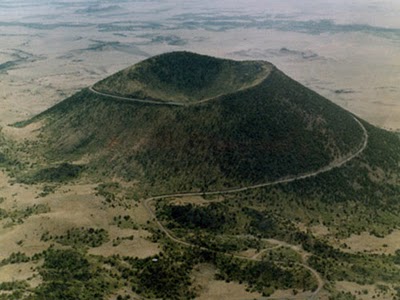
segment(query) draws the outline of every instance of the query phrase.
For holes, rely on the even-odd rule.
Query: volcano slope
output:
[[[15,287],[36,299],[113,299],[145,298],[186,299],[198,296],[203,299],[264,299],[272,295],[272,299],[359,299],[396,299],[400,297],[399,253],[400,219],[400,141],[398,135],[374,127],[292,80],[269,63],[257,61],[235,62],[184,52],[159,55],[118,73],[76,94],[32,119],[17,125],[41,125],[37,140],[5,147],[6,139],[0,139],[0,164],[25,183],[20,190],[44,190],[35,197],[24,196],[16,203],[18,184],[10,183],[8,195],[0,203],[1,218],[19,230],[4,229],[9,252],[1,262],[0,275],[8,272],[12,263],[31,262],[43,281],[30,288],[23,282]],[[18,210],[14,206],[23,201],[42,206]],[[354,242],[365,236],[372,242],[366,247]],[[32,237],[42,248],[36,250],[25,236]],[[25,160],[34,154],[37,158],[35,162]],[[150,248],[148,254],[137,250]],[[227,292],[224,298],[216,290]]]
[[[118,175],[128,180],[139,180],[159,191],[197,191],[261,183],[317,170],[358,150],[365,139],[363,129],[351,114],[289,78],[269,63],[257,61],[240,62],[218,59],[186,52],[179,52],[156,56],[118,73],[94,85],[93,90],[85,89],[39,115],[29,122],[46,121],[41,133],[47,140],[47,155],[53,160],[64,159],[75,160],[85,154],[90,156],[89,170],[97,173]],[[134,100],[155,100],[166,105],[155,105]]]

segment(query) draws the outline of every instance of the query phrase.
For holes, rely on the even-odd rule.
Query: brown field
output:
[[[227,282],[214,279],[216,270],[212,265],[205,264],[201,264],[196,267],[192,275],[193,283],[200,295],[197,299],[200,300],[211,300],[250,299],[254,299],[260,297],[261,295],[257,293],[253,293],[246,291],[246,286],[237,283],[231,282],[227,283]]]
[[[380,284],[372,285],[361,285],[351,282],[341,281],[337,282],[335,288],[340,291],[350,292],[360,300],[370,300],[375,299],[386,300],[393,299],[394,295],[396,294],[393,289],[390,285],[383,284],[379,285]]]
[[[400,250],[400,230],[394,230],[392,233],[382,238],[370,235],[369,233],[365,232],[359,235],[351,235],[349,238],[341,240],[340,243],[346,243],[349,249],[343,249],[344,251],[355,252],[365,252],[379,254],[394,254],[396,250]]]

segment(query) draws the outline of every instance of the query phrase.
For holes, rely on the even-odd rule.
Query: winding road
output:
[[[332,162],[328,165],[312,172],[290,176],[273,181],[263,183],[244,187],[239,187],[217,191],[201,192],[186,192],[160,195],[148,198],[143,201],[143,205],[160,230],[172,241],[179,244],[190,247],[196,247],[196,245],[191,244],[176,237],[158,220],[150,204],[153,200],[160,200],[173,197],[198,196],[227,194],[240,192],[284,183],[288,183],[316,176],[342,166],[358,156],[364,151],[367,146],[369,137],[366,129],[360,121],[355,116],[354,119],[361,128],[363,132],[363,141],[356,151],[345,156],[338,160]],[[317,299],[318,295],[324,286],[324,280],[318,272],[307,264],[307,257],[311,254],[306,252],[298,246],[289,244],[285,242],[273,239],[269,239],[266,241],[280,246],[290,248],[300,254],[302,258],[302,263],[296,263],[299,265],[308,270],[315,278],[318,284],[318,288],[305,298],[298,298],[301,297],[306,297],[301,295],[279,298],[268,297],[263,299],[272,299],[276,300],[285,299]],[[255,261],[259,260],[259,256],[247,257],[239,255],[233,255],[233,257],[246,260],[251,260]],[[204,251],[209,249],[201,247]],[[226,255],[232,256],[230,253]]]
[[[369,137],[366,129],[360,121],[354,115],[353,118],[363,131],[363,141],[355,152],[349,154],[339,159],[332,162],[326,166],[311,172],[289,176],[272,181],[244,187],[235,187],[223,190],[204,192],[186,192],[160,195],[148,198],[142,201],[144,207],[159,229],[173,242],[189,247],[199,247],[195,245],[182,240],[174,236],[157,218],[155,213],[151,207],[150,203],[155,200],[160,200],[173,197],[198,196],[215,195],[234,193],[271,186],[284,183],[288,183],[313,177],[340,167],[347,163],[361,154],[367,146]],[[296,263],[309,271],[315,278],[318,284],[317,289],[312,292],[309,296],[300,295],[280,298],[267,297],[261,299],[317,299],[318,295],[324,286],[324,280],[318,272],[307,264],[307,257],[312,254],[305,251],[299,246],[289,244],[285,242],[273,239],[267,239],[267,241],[280,247],[288,247],[300,254],[302,258],[302,262]],[[151,100],[129,98],[125,97],[108,94],[97,91],[91,86],[89,90],[98,95],[120,100],[158,105],[184,106],[200,104],[201,102],[190,104],[184,104],[176,102],[162,102]],[[259,261],[259,257],[265,252],[272,249],[264,249],[262,252],[252,257],[248,257],[239,255],[225,254],[236,258],[254,261]],[[204,250],[210,250],[206,248],[200,247]]]
[[[276,247],[268,248],[263,250],[257,254],[251,257],[243,256],[244,255],[226,253],[222,252],[222,254],[239,259],[250,261],[261,261],[260,257],[261,257],[263,253],[276,249],[280,247],[286,247],[291,249],[300,254],[303,262],[298,262],[292,263],[306,269],[313,275],[317,283],[317,288],[310,294],[306,296],[301,294],[297,295],[282,297],[266,297],[259,298],[259,300],[263,299],[276,300],[285,300],[290,299],[297,300],[304,299],[315,300],[318,295],[324,286],[324,281],[320,274],[314,269],[307,264],[307,257],[312,254],[305,251],[299,246],[289,244],[285,242],[274,239],[265,239],[265,241],[276,245]],[[173,235],[157,218],[153,210],[150,205],[150,202],[157,199],[159,200],[164,197],[158,196],[156,197],[152,197],[144,200],[143,204],[152,219],[156,224],[159,229],[172,241],[181,245],[188,247],[194,247],[198,248],[202,250],[211,250],[205,247],[200,247],[194,244],[181,240]],[[180,196],[178,193],[176,197]],[[167,197],[173,197],[168,195]]]
[[[358,150],[345,156],[338,160],[332,162],[326,166],[314,171],[297,175],[293,175],[272,181],[245,187],[240,187],[227,189],[218,191],[204,192],[196,192],[192,193],[190,192],[156,196],[151,199],[155,200],[170,197],[190,196],[207,195],[214,195],[240,192],[284,183],[288,183],[316,176],[342,166],[356,157],[364,151],[368,143],[368,133],[366,129],[358,119],[354,115],[353,118],[358,124],[362,130],[364,138]],[[104,93],[95,90],[93,86],[88,88],[92,93],[118,100],[167,106],[189,106],[201,104],[205,100],[189,104],[184,104],[176,102],[162,102],[153,100],[130,98]],[[212,99],[207,99],[208,101]]]

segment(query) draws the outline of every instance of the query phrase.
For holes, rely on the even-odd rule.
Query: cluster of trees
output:
[[[74,179],[78,178],[78,177],[84,168],[83,166],[67,163],[63,163],[55,167],[51,167],[42,169],[30,174],[25,174],[19,177],[18,180],[23,183],[30,184],[38,183],[43,182],[65,182]]]
[[[260,239],[252,237],[242,236],[233,236],[228,234],[216,235],[211,233],[203,232],[197,232],[192,235],[188,235],[186,238],[191,244],[217,252],[226,253],[231,253],[248,250],[250,248],[259,250],[263,248],[263,243]]]
[[[186,205],[167,205],[163,206],[162,212],[160,215],[161,218],[166,218],[184,228],[189,229],[206,229],[213,232],[223,232],[224,228],[227,228],[235,224],[235,217],[228,212],[225,208],[225,205],[220,203],[213,203],[207,206],[198,206],[190,204]],[[173,229],[173,222],[168,225]]]
[[[23,223],[25,219],[33,215],[35,215],[49,212],[50,211],[50,207],[48,205],[44,204],[34,204],[23,209],[8,211],[0,208],[0,220],[8,218],[11,220],[11,224],[17,223],[19,224]]]
[[[312,274],[302,267],[294,265],[282,267],[277,264],[280,262],[266,261],[256,262],[250,261],[246,261],[228,257],[223,255],[219,255],[216,264],[219,271],[218,278],[228,281],[233,281],[246,282],[252,290],[264,293],[265,296],[269,296],[275,289],[296,289],[304,291],[310,290],[314,290],[318,287]]]
[[[64,235],[54,236],[50,235],[48,232],[42,235],[41,240],[45,241],[49,240],[53,240],[63,245],[67,245],[71,246],[75,248],[90,247],[97,247],[101,245],[109,240],[108,233],[105,229],[101,228],[85,228],[76,228],[68,229]]]
[[[116,182],[112,182],[108,183],[102,183],[97,186],[95,190],[96,190],[96,195],[104,197],[105,201],[108,203],[110,203],[115,202],[116,198],[116,193],[120,187],[120,184]]]
[[[120,228],[138,229],[139,227],[139,225],[132,219],[130,215],[126,215],[122,216],[123,215],[117,215],[119,216],[114,216],[112,225],[116,225]]]
[[[25,253],[19,252],[13,252],[9,257],[4,259],[0,262],[0,266],[3,266],[9,264],[15,264],[29,262],[30,260],[30,259]]]
[[[101,268],[96,267],[86,258],[84,254],[78,251],[70,249],[62,250],[56,250],[51,248],[43,253],[44,262],[39,272],[44,282],[36,288],[33,296],[28,299],[36,300],[40,300],[44,299],[48,300],[71,299],[81,300],[92,299],[102,299],[115,288],[116,281],[111,279]]]

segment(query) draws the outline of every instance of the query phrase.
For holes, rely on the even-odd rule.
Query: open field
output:
[[[250,292],[246,291],[246,286],[232,282],[226,283],[228,282],[213,280],[216,273],[215,266],[204,264],[195,267],[195,269],[192,274],[194,283],[199,292],[200,296],[195,299],[202,300],[210,300],[247,299],[252,299],[260,297],[259,293]]]
[[[370,285],[360,285],[352,282],[340,281],[342,282],[337,282],[336,287],[339,291],[349,292],[357,297],[356,299],[365,300],[379,299],[383,300],[387,300],[392,299],[396,293],[392,287],[384,284]]]
[[[120,207],[112,207],[106,204],[102,196],[96,196],[95,188],[98,184],[79,184],[65,185],[56,189],[53,193],[44,197],[39,196],[43,185],[27,185],[12,183],[10,178],[4,173],[0,171],[0,192],[1,198],[0,209],[2,213],[0,221],[0,261],[6,259],[17,253],[21,253],[29,257],[48,249],[51,244],[55,244],[57,248],[62,249],[66,247],[61,243],[64,239],[56,237],[64,235],[67,230],[77,228],[102,228],[106,230],[109,241],[97,247],[91,247],[89,242],[89,254],[107,256],[116,254],[142,258],[157,254],[160,250],[158,244],[149,240],[150,234],[147,230],[141,228],[149,218],[140,205],[137,210]],[[25,281],[32,287],[36,287],[41,281],[36,271],[42,261],[7,264],[0,266],[0,282]],[[124,228],[113,224],[113,219],[129,215],[134,221],[135,229]]]
[[[373,236],[365,232],[359,235],[352,235],[348,238],[341,241],[341,243],[345,243],[348,247],[347,251],[354,252],[364,252],[380,254],[395,254],[396,250],[400,249],[400,230],[396,230],[384,237],[379,237]]]

